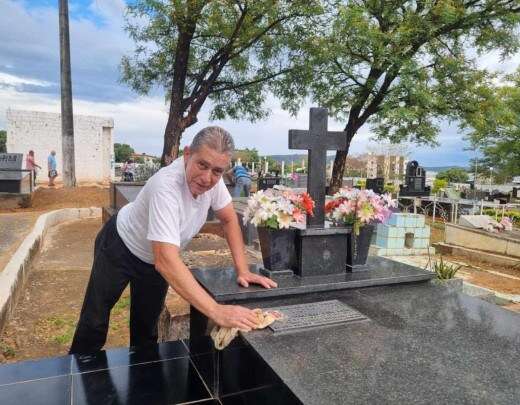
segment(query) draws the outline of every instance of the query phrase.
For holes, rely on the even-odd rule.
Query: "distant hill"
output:
[[[426,167],[425,165],[424,169],[427,171],[439,172],[454,168],[459,168],[464,170],[469,171],[469,169],[465,167],[459,166],[436,166]]]
[[[268,157],[270,157],[274,160],[278,162],[280,162],[285,161],[286,165],[292,161],[296,163],[297,162],[301,162],[302,159],[308,157],[307,153],[304,154],[300,154],[280,155],[268,155]],[[330,155],[332,156],[327,156],[327,162],[333,161],[335,157],[335,155]]]

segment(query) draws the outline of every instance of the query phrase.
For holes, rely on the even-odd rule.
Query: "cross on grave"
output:
[[[327,150],[345,150],[347,145],[346,137],[346,133],[341,131],[327,131],[328,119],[328,110],[325,108],[310,108],[309,130],[289,130],[289,149],[307,149],[309,154],[308,161],[308,172],[307,191],[316,203],[313,217],[307,217],[307,226],[313,228],[320,228],[324,227],[325,212],[324,213],[325,199],[326,175],[326,158]]]

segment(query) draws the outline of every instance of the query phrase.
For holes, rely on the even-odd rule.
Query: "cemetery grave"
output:
[[[223,351],[215,351],[207,335],[212,326],[209,320],[194,307],[190,307],[190,334],[187,340],[158,344],[148,348],[107,350],[90,356],[70,356],[0,367],[0,400],[13,401],[23,397],[33,401],[76,403],[98,402],[102,399],[124,403],[184,403],[188,402],[229,404],[238,403],[324,404],[391,403],[493,403],[516,404],[520,395],[518,376],[520,372],[520,315],[504,310],[489,303],[431,283],[432,272],[380,257],[370,256],[363,271],[346,271],[346,250],[330,249],[335,261],[343,260],[343,265],[331,270],[316,258],[341,238],[347,238],[353,230],[329,227],[324,223],[325,179],[324,167],[327,147],[341,148],[338,134],[327,132],[326,111],[312,108],[309,131],[290,131],[290,147],[307,149],[310,155],[307,189],[317,204],[316,216],[308,218],[307,227],[295,229],[300,245],[307,238],[310,244],[300,258],[293,274],[271,274],[279,288],[266,290],[256,286],[245,288],[237,286],[233,269],[227,266],[192,269],[193,275],[217,302],[239,304],[254,308],[273,308],[297,317],[286,330],[268,329],[245,334]],[[132,192],[120,189],[127,202],[132,200]],[[259,271],[259,266],[251,265],[252,271]]]

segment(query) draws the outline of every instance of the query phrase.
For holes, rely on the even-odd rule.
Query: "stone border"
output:
[[[31,261],[40,248],[47,232],[51,227],[70,220],[101,217],[101,208],[92,207],[90,208],[66,208],[48,212],[39,216],[31,232],[27,235],[0,274],[0,333],[2,332],[15,308],[17,300],[21,293],[28,276],[28,271]]]

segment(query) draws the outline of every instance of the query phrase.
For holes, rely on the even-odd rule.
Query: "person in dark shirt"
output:
[[[232,197],[240,197],[243,190],[245,197],[249,197],[250,193],[251,185],[251,177],[249,173],[246,168],[239,164],[233,167],[232,171],[234,176],[235,182],[235,186],[233,190]]]

